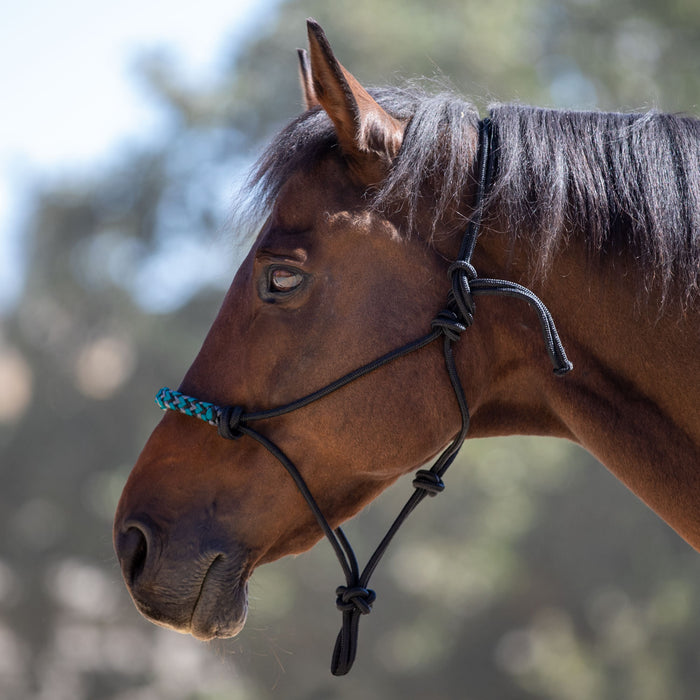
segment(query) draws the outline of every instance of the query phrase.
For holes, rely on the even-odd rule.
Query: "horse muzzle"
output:
[[[148,516],[132,517],[115,527],[114,545],[128,590],[139,612],[151,621],[202,640],[235,636],[243,629],[247,613],[247,556],[241,547],[224,542],[208,533],[200,535],[198,541],[184,537],[178,538],[177,531],[169,533],[168,540]]]

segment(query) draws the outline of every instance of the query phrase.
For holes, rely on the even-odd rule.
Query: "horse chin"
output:
[[[196,638],[202,641],[208,641],[215,638],[230,638],[239,634],[245,625],[248,607],[248,582],[242,579],[233,583],[227,572],[227,567],[218,559],[212,563],[203,580],[201,589],[192,614],[189,632]]]

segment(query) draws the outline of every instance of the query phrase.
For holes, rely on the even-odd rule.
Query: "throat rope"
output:
[[[336,588],[336,605],[342,613],[342,625],[332,654],[331,671],[334,675],[344,675],[351,669],[356,655],[359,619],[371,611],[376,595],[369,587],[369,580],[401,525],[423,498],[441,493],[445,487],[442,477],[457,455],[469,430],[469,412],[465,395],[454,361],[453,345],[474,320],[474,296],[486,294],[519,298],[529,303],[538,315],[546,349],[557,375],[563,375],[572,369],[557,332],[552,316],[542,301],[529,289],[509,281],[478,277],[471,260],[482,219],[485,195],[488,190],[493,164],[490,118],[479,123],[479,145],[476,204],[463,239],[458,259],[448,269],[451,287],[446,308],[432,321],[429,333],[362,366],[322,388],[288,404],[270,409],[247,413],[242,406],[218,406],[163,387],[157,394],[156,403],[162,408],[176,411],[201,419],[217,427],[220,436],[234,441],[246,435],[260,444],[281,463],[296,484],[337,556],[345,577],[345,584]],[[424,348],[442,336],[444,361],[461,416],[461,429],[429,469],[419,469],[413,481],[414,491],[361,572],[356,556],[341,527],[332,529],[298,469],[277,445],[248,424],[256,421],[277,417],[304,407],[399,358]]]

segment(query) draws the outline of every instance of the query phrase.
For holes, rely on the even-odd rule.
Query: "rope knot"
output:
[[[445,484],[437,473],[431,470],[418,470],[412,484],[415,488],[427,492],[429,496],[433,497],[445,490]]]
[[[376,600],[376,594],[374,590],[365,588],[360,586],[348,587],[340,585],[336,589],[336,605],[339,610],[343,612],[348,612],[356,610],[365,615],[371,612],[373,602]]]
[[[431,323],[432,329],[438,329],[451,341],[455,342],[460,339],[460,335],[467,327],[459,318],[455,312],[449,309],[445,309],[436,316]]]
[[[217,427],[219,435],[225,439],[236,440],[242,437],[243,433],[241,429],[243,410],[242,406],[228,406],[221,409],[217,422]]]
[[[472,325],[474,319],[475,307],[470,282],[477,280],[477,272],[473,265],[465,259],[458,259],[449,266],[448,271],[448,276],[451,281],[451,289],[449,293],[448,299],[450,307],[456,307],[462,321],[467,327]]]

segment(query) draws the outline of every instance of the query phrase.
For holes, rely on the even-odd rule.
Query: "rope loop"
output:
[[[465,273],[467,280],[471,281],[477,277],[477,272],[474,266],[469,262],[465,260],[457,260],[452,263],[448,269],[448,276],[451,280],[455,273],[459,271]]]
[[[431,323],[432,329],[439,329],[449,340],[454,342],[458,341],[462,332],[466,330],[467,324],[461,322],[457,314],[453,311],[449,309],[444,309],[435,317]]]
[[[437,473],[431,470],[418,470],[412,484],[415,488],[426,492],[429,496],[433,497],[444,491],[445,485],[443,481]]]
[[[243,412],[242,406],[228,406],[221,409],[217,422],[218,434],[225,439],[236,440],[242,437],[241,425]]]
[[[349,587],[340,585],[336,589],[336,605],[339,610],[343,612],[351,612],[356,610],[361,614],[366,615],[371,612],[372,605],[376,599],[376,594],[374,590],[358,586]]]

